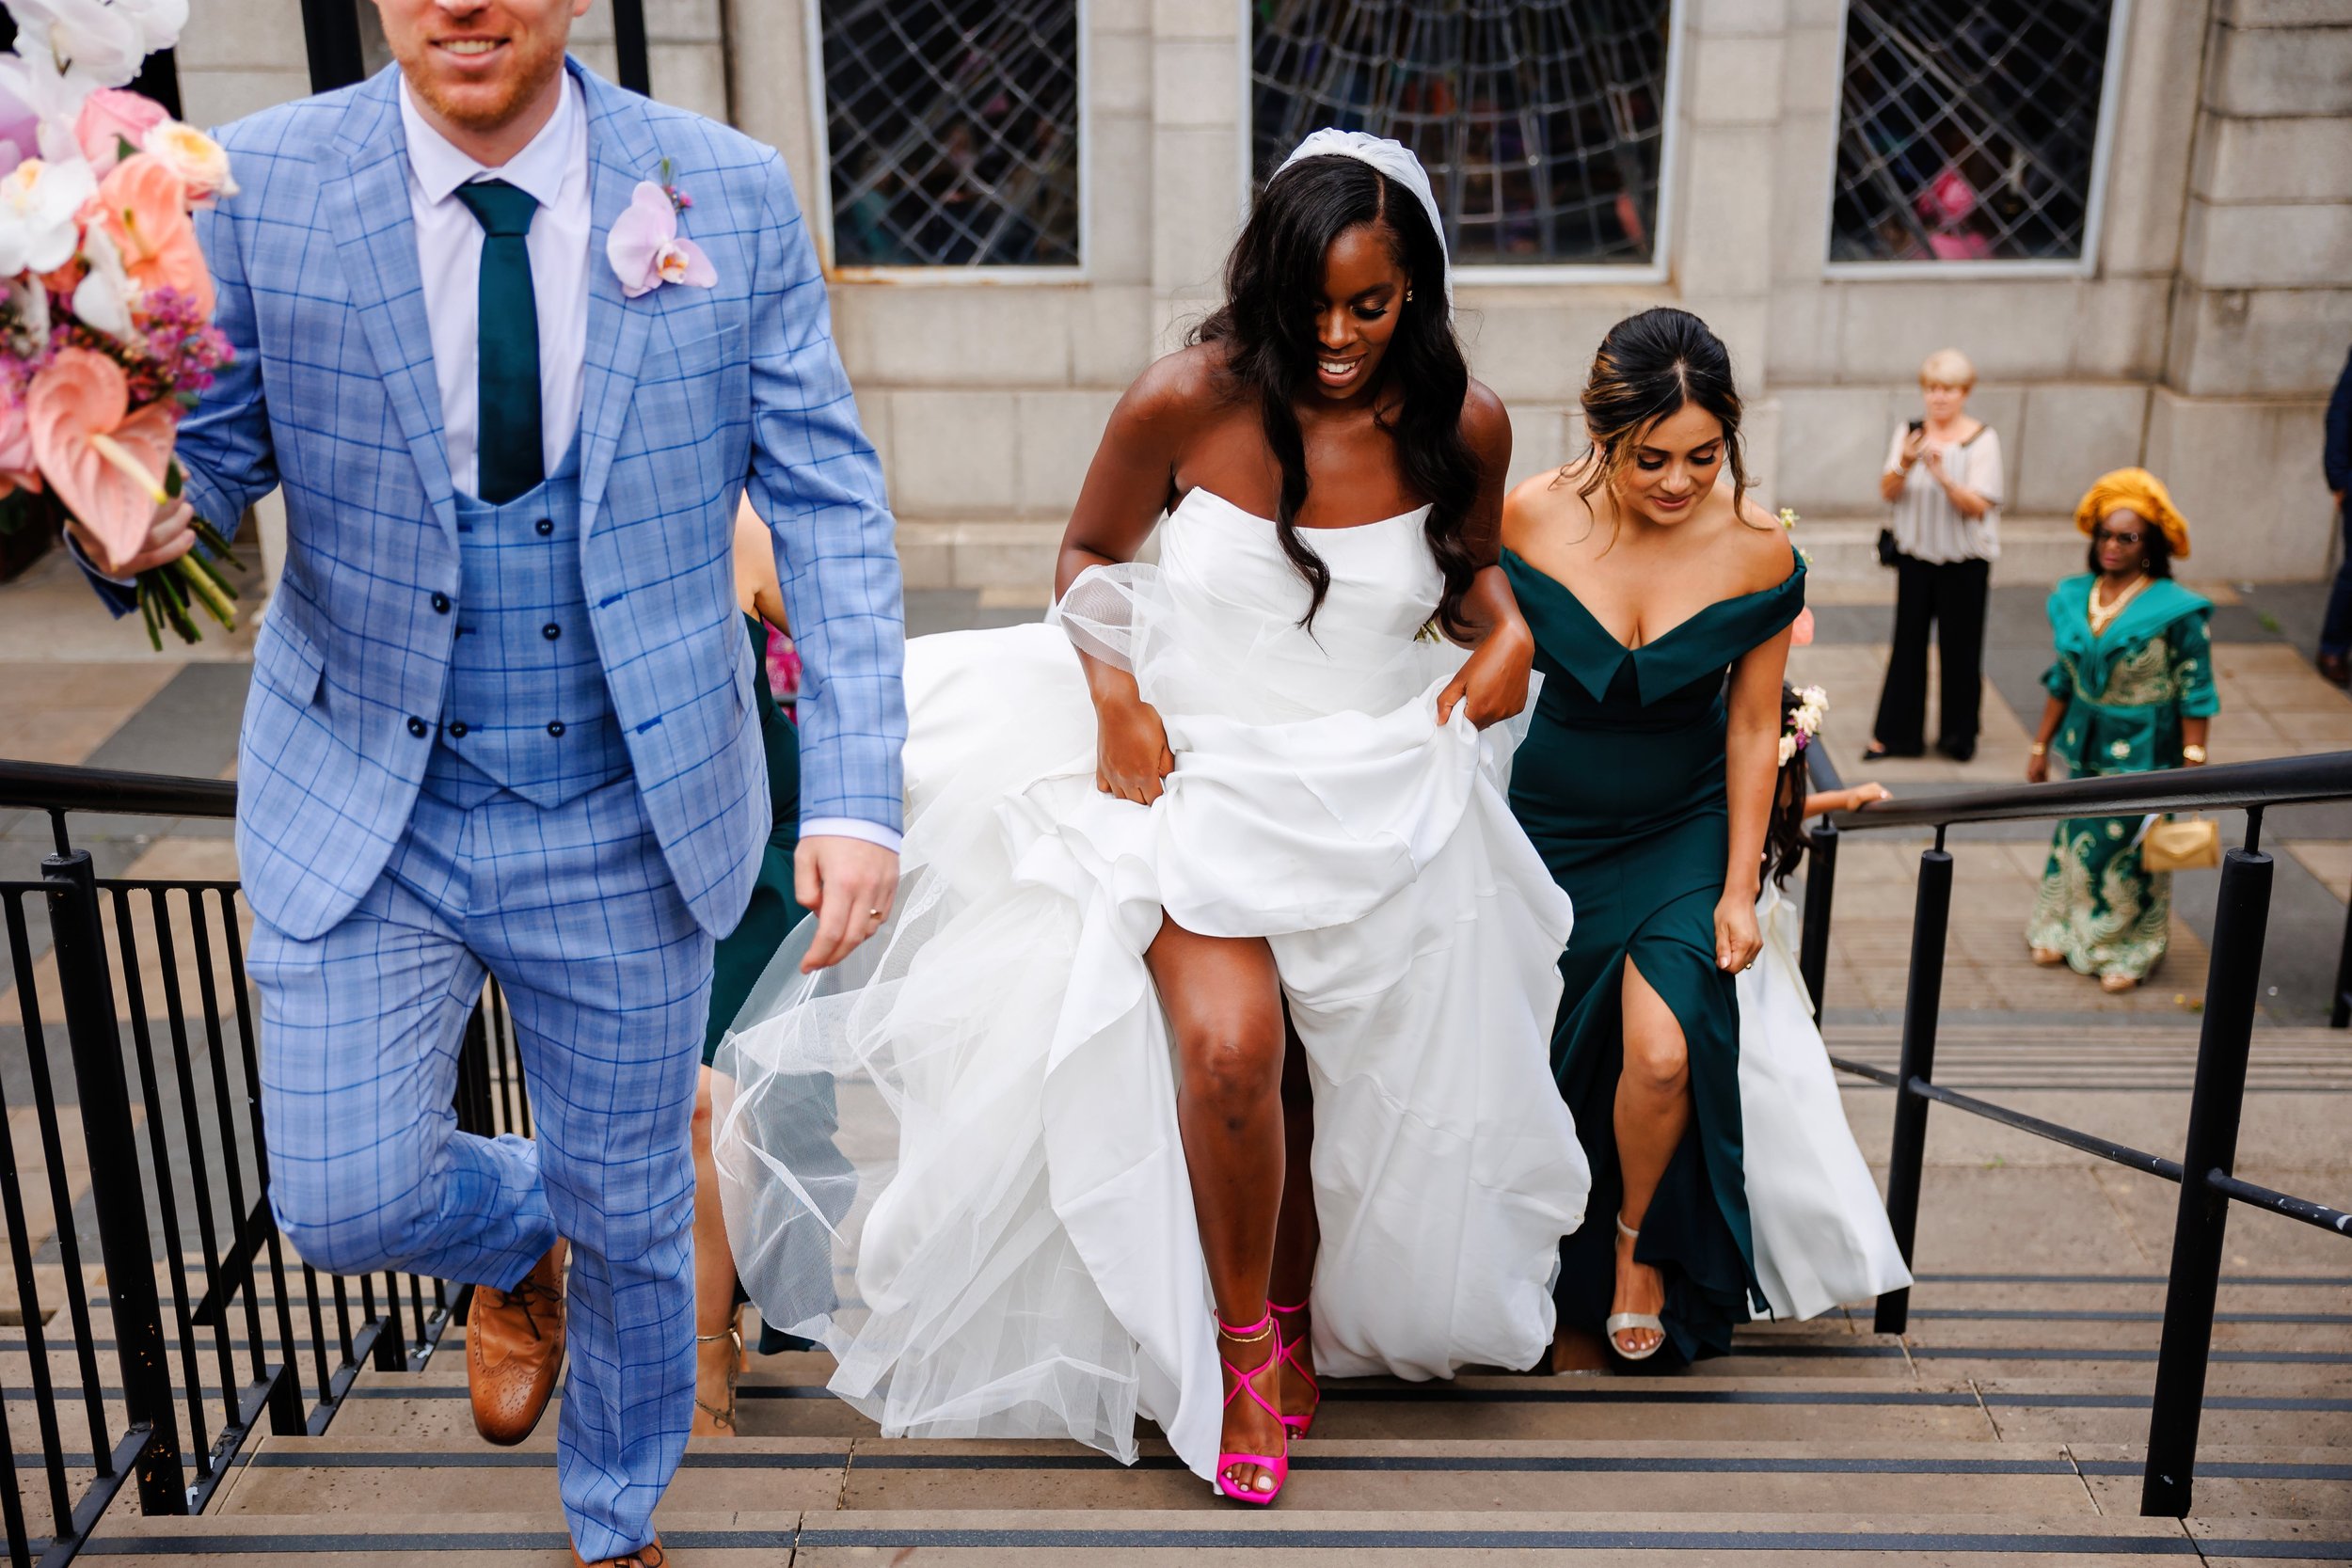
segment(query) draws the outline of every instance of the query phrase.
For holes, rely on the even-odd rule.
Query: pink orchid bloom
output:
[[[707,288],[715,285],[718,274],[703,251],[692,242],[677,235],[677,208],[660,184],[646,180],[636,186],[629,206],[615,220],[608,236],[607,255],[627,297],[637,298],[668,282]]]
[[[124,372],[112,358],[86,348],[65,347],[35,377],[24,400],[32,453],[55,495],[120,559],[136,554],[156,508],[167,499],[162,483],[170,463],[176,436],[174,407],[167,401],[151,404],[134,414],[128,411],[129,387]]]
[[[96,174],[103,176],[120,161],[123,143],[137,150],[150,131],[168,118],[161,105],[140,94],[120,88],[102,88],[88,95],[75,121],[75,135],[83,153]]]

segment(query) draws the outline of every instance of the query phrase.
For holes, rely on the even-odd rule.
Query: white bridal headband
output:
[[[1303,159],[1329,155],[1348,156],[1364,162],[1411,192],[1423,207],[1438,239],[1441,256],[1446,255],[1443,221],[1425,170],[1412,151],[1398,141],[1363,133],[1327,128],[1313,132],[1305,138],[1276,171],[1277,175]],[[1450,309],[1453,295],[1450,261],[1447,257],[1444,287]]]

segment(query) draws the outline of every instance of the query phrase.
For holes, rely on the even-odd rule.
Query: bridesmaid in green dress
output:
[[[1522,483],[1503,511],[1504,567],[1537,643],[1536,666],[1546,676],[1529,735],[1514,759],[1510,804],[1576,911],[1551,1061],[1594,1172],[1585,1225],[1563,1243],[1555,1369],[1661,1358],[1673,1365],[1724,1352],[1757,1292],[1742,1164],[1735,976],[1760,951],[1756,909],[1777,765],[1783,673],[1804,577],[1781,527],[1745,497],[1738,398],[1724,346],[1694,315],[1661,308],[1620,322],[1601,343],[1582,402],[1593,450],[1565,469]]]
[[[738,515],[735,555],[738,597],[755,664],[754,690],[767,763],[772,825],[748,908],[733,933],[716,944],[712,992],[691,1132],[696,1178],[694,1222],[697,1359],[695,1410],[690,1431],[696,1435],[735,1434],[735,1387],[743,1355],[738,1311],[742,1301],[724,1225],[711,1148],[712,1061],[719,1044],[787,935],[807,912],[796,899],[794,857],[798,839],[799,777],[797,731],[772,695],[765,669],[769,626],[786,630],[786,613],[768,532],[746,505]],[[805,1348],[805,1342],[766,1330],[761,1350]]]

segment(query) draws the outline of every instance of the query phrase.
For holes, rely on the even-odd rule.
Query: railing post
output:
[[[1801,931],[1799,971],[1812,1003],[1814,1022],[1819,1028],[1825,1011],[1824,993],[1839,830],[1832,822],[1822,821],[1806,832],[1808,848]]]
[[[1923,1167],[1929,1101],[1910,1089],[1915,1079],[1931,1082],[1953,870],[1941,828],[1935,845],[1921,856],[1894,1114],[1887,1201],[1888,1220],[1906,1264],[1912,1262]],[[1907,1329],[1908,1288],[1883,1293],[1877,1302],[1874,1332],[1898,1335]]]
[[[2330,1028],[2343,1029],[2352,1022],[2352,908],[2348,908],[2340,945],[2339,962],[2335,976],[2329,1024]]]
[[[2273,878],[2273,862],[2267,854],[2233,847],[2224,858],[2187,1133],[2153,1405],[2140,1513],[2146,1516],[2184,1516],[2189,1512],[2197,1445],[2229,1203],[2208,1184],[2211,1172],[2233,1174]]]
[[[87,850],[44,859],[47,904],[89,1169],[90,1192],[98,1224],[128,1424],[150,1424],[152,1434],[139,1455],[136,1473],[143,1513],[185,1514],[188,1507],[179,1432],[156,1283],[156,1258],[148,1221],[111,980],[100,919],[93,866]],[[73,1224],[71,1213],[56,1218],[60,1227]]]

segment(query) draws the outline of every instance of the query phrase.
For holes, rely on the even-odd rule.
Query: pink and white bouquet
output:
[[[182,479],[172,456],[178,422],[230,356],[227,341],[213,325],[215,292],[189,214],[234,187],[222,148],[127,87],[149,53],[172,46],[187,18],[187,0],[6,0],[18,27],[17,49],[0,56],[0,497],[17,527],[70,516],[120,560],[139,553],[157,508],[179,494]],[[151,643],[159,649],[165,626],[190,643],[200,639],[194,610],[233,627],[235,591],[214,558],[241,568],[223,537],[199,520],[197,549],[138,577],[137,598]]]

